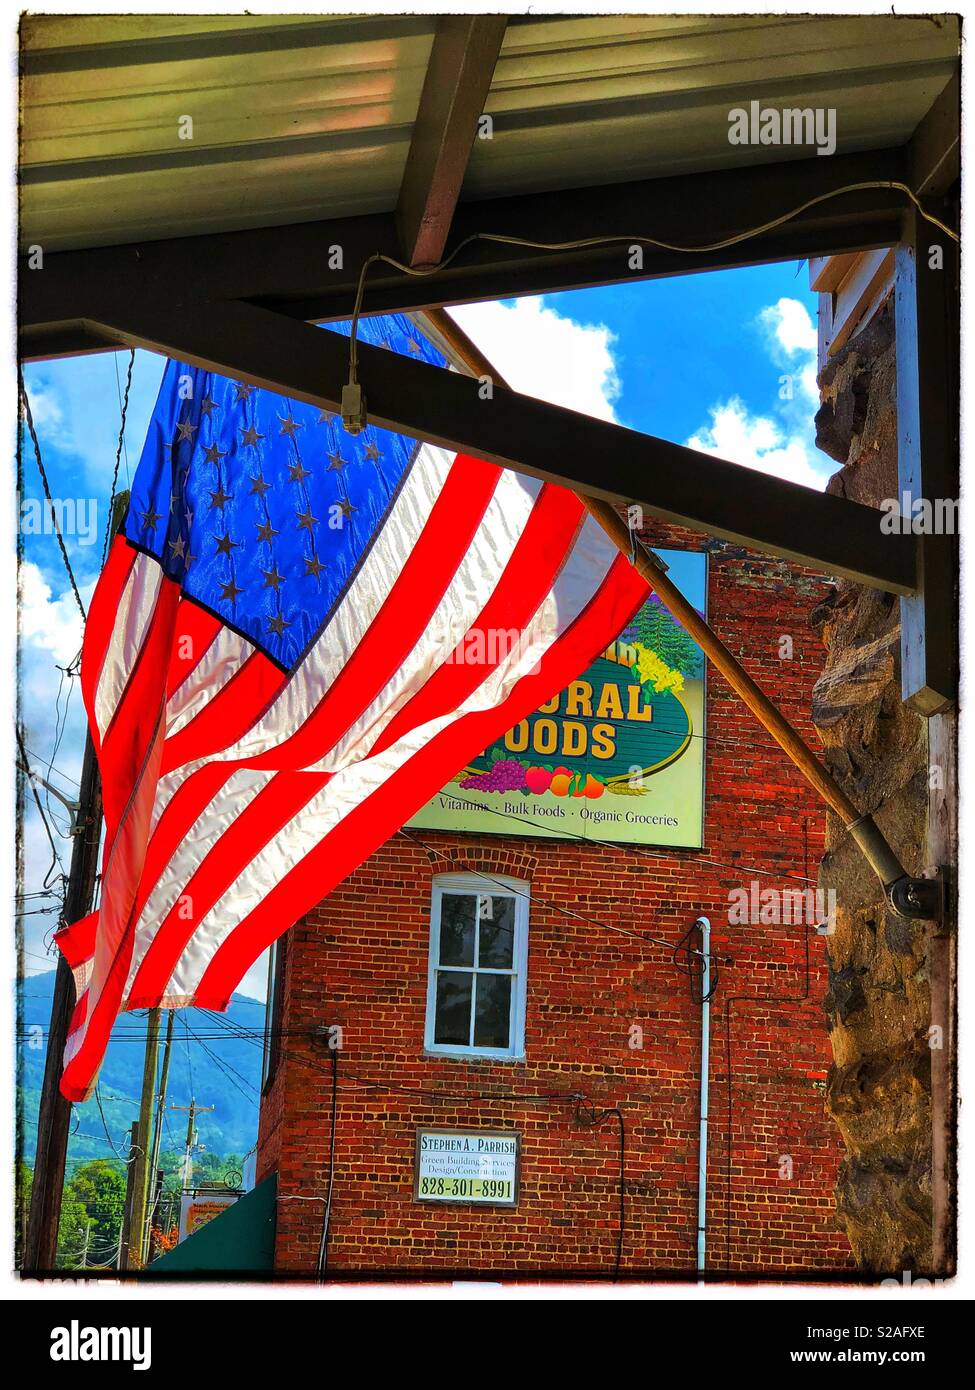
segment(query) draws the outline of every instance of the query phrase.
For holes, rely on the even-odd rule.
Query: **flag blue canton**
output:
[[[335,414],[171,360],[167,365],[133,486],[124,535],[134,544],[157,557],[167,575],[181,585],[183,592],[236,630],[287,671],[298,663],[343,595],[379,530],[416,454],[415,440],[370,426],[358,436],[349,436]],[[359,340],[445,367],[445,359],[404,316],[390,315],[360,320]],[[327,326],[348,336],[348,323]]]

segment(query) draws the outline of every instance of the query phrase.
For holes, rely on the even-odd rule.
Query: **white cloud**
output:
[[[449,312],[514,390],[594,417],[619,423],[614,404],[622,391],[614,353],[615,335],[604,325],[585,325],[546,306],[543,297],[527,297],[508,303],[497,302],[458,306]]]
[[[700,426],[686,442],[689,447],[810,488],[822,490],[835,465],[815,448],[814,414],[820,402],[817,384],[817,331],[805,306],[799,300],[783,298],[761,310],[756,320],[771,362],[781,370],[775,382],[774,404],[765,413],[753,412],[738,394],[709,408],[710,423]]]
[[[765,307],[758,316],[758,323],[764,332],[766,344],[773,361],[795,377],[800,396],[812,404],[814,410],[818,408],[819,398],[817,383],[817,330],[806,307],[800,301],[782,297],[774,304]]]
[[[765,307],[759,314],[759,321],[766,326],[788,356],[797,353],[815,354],[817,346],[817,333],[807,309],[800,301],[782,297],[775,304]]]
[[[72,591],[68,587],[56,597],[38,565],[26,560],[20,570],[21,585],[20,606],[21,639],[24,644],[32,644],[52,654],[61,666],[70,662],[80,649],[83,633],[83,622]]]
[[[31,410],[31,417],[39,435],[51,438],[57,443],[63,436],[64,415],[61,404],[56,393],[47,382],[41,380],[34,383],[28,392]]]
[[[821,490],[825,480],[823,473],[816,470],[810,459],[808,441],[800,434],[789,435],[776,420],[770,417],[751,414],[740,398],[735,397],[709,410],[711,424],[701,428],[686,441],[687,446],[764,473]]]

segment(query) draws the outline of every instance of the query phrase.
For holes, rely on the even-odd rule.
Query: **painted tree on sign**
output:
[[[635,640],[656,654],[665,665],[689,677],[700,676],[702,669],[702,657],[699,649],[693,640],[654,596],[640,609],[623,635],[626,640]]]

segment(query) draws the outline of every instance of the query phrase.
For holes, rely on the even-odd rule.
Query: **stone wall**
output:
[[[825,1004],[834,1056],[826,1102],[847,1146],[836,1189],[838,1213],[860,1266],[887,1273],[931,1270],[931,1056],[928,1039],[931,1011],[927,936],[924,923],[908,923],[888,911],[879,885],[837,818],[830,814],[820,881],[823,888],[835,888],[839,905],[835,932],[828,942],[829,986]],[[910,873],[922,869],[928,802],[926,729],[923,721],[901,703],[899,676],[899,600],[840,580],[812,616],[829,655],[813,694],[812,716],[824,745],[827,764],[862,810],[872,812]],[[834,494],[873,506],[897,494],[897,441],[893,304],[889,301],[879,314],[826,365],[819,377],[823,402],[816,421],[818,446],[842,465],[827,487]]]

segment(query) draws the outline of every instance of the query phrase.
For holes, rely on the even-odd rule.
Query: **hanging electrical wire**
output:
[[[328,1180],[317,1264],[319,1278],[323,1279],[327,1270],[328,1248],[330,1236],[330,1225],[335,1175],[335,1157],[338,1095],[338,1049],[331,1048],[331,1105]]]
[[[591,918],[572,909],[536,896],[530,899],[535,903],[587,924],[608,932],[614,932],[640,941],[646,944],[659,945],[672,952],[675,960],[678,948],[672,941],[620,927]],[[446,852],[429,845],[411,831],[401,828],[400,835],[423,848],[431,859],[438,858],[449,864],[455,865],[459,862]],[[527,899],[531,896],[498,878],[494,878],[488,873],[480,873],[480,877],[495,883],[507,893]]]
[[[52,882],[52,874],[55,868],[59,868],[63,884],[65,880],[65,873],[56,844],[35,784],[33,779],[20,726],[18,724],[15,730],[20,756],[20,766],[31,788],[33,799],[44,827],[52,852],[52,861],[42,881],[42,886],[46,889],[50,887]]]
[[[18,376],[20,396],[25,419],[32,443],[45,497],[48,503],[54,531],[75,600],[84,622],[87,617],[68,554],[53,498],[51,492],[32,415],[22,371],[18,368]]]
[[[692,862],[730,870],[736,873],[750,874],[784,880],[816,884],[818,880],[807,875],[793,874],[783,870],[770,870],[742,864],[716,860],[701,854],[695,850],[686,850],[686,854],[694,856]],[[475,802],[451,792],[451,799],[459,802],[474,810],[483,811],[519,823],[531,826],[537,836],[539,828],[537,822],[483,802]],[[638,845],[621,844],[610,841],[597,841],[600,849],[637,857],[659,859],[663,857],[667,847],[648,849]],[[581,834],[559,827],[559,838],[572,840],[592,848],[594,842]],[[406,834],[402,828],[398,833]]]
[[[599,1128],[607,1119],[616,1118],[619,1130],[619,1170],[618,1185],[619,1207],[617,1244],[613,1280],[618,1280],[621,1271],[626,1227],[626,1193],[625,1186],[626,1140],[625,1120],[621,1108],[612,1106],[599,1111],[585,1098],[579,1098],[576,1107],[576,1122],[588,1128]]]
[[[117,391],[119,391],[120,419],[120,428],[111,485],[107,519],[101,561],[104,567],[111,535],[114,507],[117,491],[117,484],[121,458],[124,448],[125,452],[128,479],[128,463],[127,446],[125,442],[125,434],[130,391],[135,357],[135,349],[130,349],[124,394],[124,400],[121,396],[118,372],[118,355],[114,354]]]
[[[80,784],[77,779],[64,772],[62,769],[50,763],[48,767],[48,776],[52,773],[59,777],[64,781],[72,784],[74,788],[79,788]],[[34,750],[25,744],[25,750],[32,757],[36,758],[38,762],[46,762],[45,758]]]
[[[244,1077],[228,1062],[218,1056],[209,1048],[204,1040],[195,1030],[191,1030],[184,1015],[184,1024],[189,1035],[227,1078],[235,1088],[246,1100],[250,1101],[259,1096],[259,1089]]]
[[[926,210],[915,192],[904,182],[893,180],[864,180],[833,189],[812,197],[786,212],[765,222],[716,241],[691,245],[671,243],[642,233],[602,235],[560,242],[549,242],[491,232],[475,232],[463,238],[450,253],[434,265],[412,266],[385,253],[376,252],[365,259],[360,270],[351,323],[349,364],[349,385],[358,384],[358,348],[357,333],[367,274],[372,265],[385,263],[403,274],[417,278],[425,278],[443,271],[469,246],[479,241],[543,251],[559,252],[622,244],[647,246],[680,254],[703,254],[725,249],[776,229],[813,207],[848,193],[884,189],[901,192],[909,199],[923,219],[940,230],[957,244],[960,240],[958,234],[943,221]]]
[[[133,1145],[130,1154],[126,1155],[120,1152],[111,1137],[106,1117],[104,1111],[100,1091],[100,1085],[96,1083],[94,1096],[103,1127],[106,1139],[118,1159],[127,1166],[134,1161],[143,1151],[141,1145]]]

